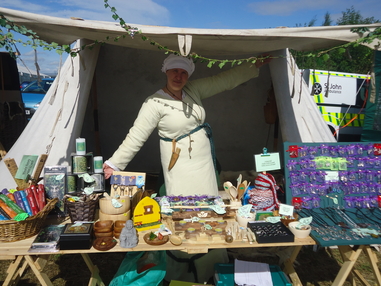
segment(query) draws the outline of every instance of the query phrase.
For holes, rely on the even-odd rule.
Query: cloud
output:
[[[49,16],[64,18],[76,17],[88,20],[106,21],[111,22],[116,22],[112,17],[113,14],[110,9],[104,7],[104,0],[85,0],[87,1],[76,0],[1,0],[0,7],[6,8]],[[108,3],[111,6],[116,8],[116,12],[126,23],[133,24],[156,25],[168,25],[171,16],[169,10],[163,6],[156,3],[152,0],[141,0],[137,1],[131,0],[109,0]],[[59,66],[59,57],[54,51],[48,52],[37,49],[37,60],[43,73],[56,73]],[[34,62],[35,64],[34,53],[30,47],[21,47],[19,49],[22,55],[22,59],[28,67],[34,69]]]
[[[41,12],[44,8],[46,10],[47,8],[43,5],[36,4],[31,1],[15,0],[2,0],[1,3],[1,7],[6,8],[22,11],[25,11],[33,13]]]
[[[61,0],[39,1],[39,4],[35,4],[33,0],[2,0],[1,7],[34,13],[51,16],[63,18],[77,17],[89,20],[107,21],[111,22],[115,21],[112,17],[113,14],[110,9],[104,7],[104,0],[93,0],[89,1],[71,0]],[[170,13],[168,9],[156,3],[152,0],[141,0],[137,1],[127,0],[109,0],[108,3],[111,7],[116,7],[116,12],[125,22],[129,23],[151,25],[165,25],[169,23]]]

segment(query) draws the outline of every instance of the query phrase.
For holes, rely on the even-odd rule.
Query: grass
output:
[[[338,249],[326,248],[319,248],[314,250],[312,246],[305,246],[301,251],[294,266],[298,274],[300,279],[305,286],[326,286],[331,285],[340,269],[340,263],[343,262]],[[52,255],[44,270],[52,282],[54,286],[75,286],[88,285],[90,273],[85,263],[79,254],[68,254],[64,255]],[[229,256],[233,262],[235,258],[243,260],[262,262],[272,264],[277,264],[282,257],[282,253],[287,254],[289,249],[288,247],[274,248],[265,248],[239,249],[229,249]],[[88,254],[93,262],[100,270],[100,275],[106,285],[108,285],[125,257],[125,253],[111,253],[106,252],[97,254]],[[376,285],[376,281],[372,272],[371,267],[366,255],[362,253],[355,265],[354,269],[359,271],[370,285]],[[41,285],[30,269],[27,269],[21,279],[18,285],[29,286]],[[0,261],[0,282],[3,282],[6,276],[6,271],[11,261]],[[381,254],[375,249],[373,249],[379,259]],[[363,285],[360,280],[356,280],[357,285]],[[348,286],[352,283],[345,282],[343,286]],[[378,261],[378,267],[381,266]]]

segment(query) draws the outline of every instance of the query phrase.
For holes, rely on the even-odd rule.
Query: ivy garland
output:
[[[118,42],[122,38],[126,38],[127,34],[113,37],[108,37],[103,41],[97,40],[90,44],[85,45],[78,49],[71,49],[70,45],[63,45],[61,46],[54,42],[48,43],[40,39],[38,35],[33,31],[28,29],[24,26],[18,25],[7,19],[4,15],[0,14],[0,26],[5,28],[6,32],[0,29],[0,48],[4,48],[12,57],[17,58],[20,54],[15,44],[21,44],[24,46],[30,46],[34,49],[41,48],[48,51],[54,50],[60,55],[66,52],[72,57],[76,57],[80,51],[87,48],[91,49],[98,44],[104,44],[108,41]],[[329,60],[329,52],[333,50],[339,50],[340,53],[344,53],[348,47],[352,46],[356,47],[362,44],[369,44],[377,39],[381,40],[381,28],[376,28],[372,33],[366,26],[361,28],[351,29],[351,32],[357,33],[362,36],[357,40],[316,53],[311,52],[303,56],[308,57],[322,57],[325,61]],[[120,26],[125,29],[128,35],[133,39],[138,33],[143,41],[147,41],[152,45],[163,51],[167,54],[171,53],[180,55],[179,51],[169,49],[168,47],[162,45],[154,40],[149,38],[140,30],[127,24],[116,12],[116,8],[109,5],[108,0],[104,0],[104,7],[112,12],[112,17],[115,21],[119,21]],[[214,64],[218,64],[220,69],[229,63],[233,66],[242,64],[244,62],[249,62],[254,63],[259,60],[263,60],[269,56],[263,55],[260,57],[253,57],[241,59],[225,60],[202,57],[194,52],[189,55],[196,61],[207,62],[207,67],[211,68]],[[30,40],[24,42],[20,39],[16,40],[13,35],[12,31],[27,36]],[[379,40],[373,49],[378,49],[381,44]]]

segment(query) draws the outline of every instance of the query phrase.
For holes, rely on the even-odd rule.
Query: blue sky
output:
[[[115,7],[118,15],[130,24],[154,25],[175,27],[217,29],[258,29],[275,28],[280,26],[293,27],[299,25],[303,26],[315,18],[316,20],[315,26],[319,26],[323,23],[325,13],[329,12],[334,24],[346,9],[352,6],[364,17],[374,17],[381,20],[381,0],[268,0],[257,1],[253,0],[155,0],[108,0],[109,5]],[[78,17],[89,20],[95,20],[115,22],[109,9],[104,8],[104,0],[1,0],[0,7],[12,9],[63,18]],[[38,56],[41,72],[49,74],[56,72],[59,65],[59,56],[54,52],[38,51]],[[29,69],[34,69],[34,53],[32,48],[19,46],[21,57]]]

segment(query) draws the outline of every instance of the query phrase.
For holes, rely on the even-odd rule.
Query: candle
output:
[[[87,173],[88,169],[87,162],[87,160],[85,156],[73,156],[72,171],[73,174],[78,174]]]
[[[93,160],[94,162],[94,173],[102,173],[103,171],[103,157],[101,156],[95,156]]]
[[[76,154],[79,155],[86,155],[86,142],[85,138],[77,138],[76,141]]]

